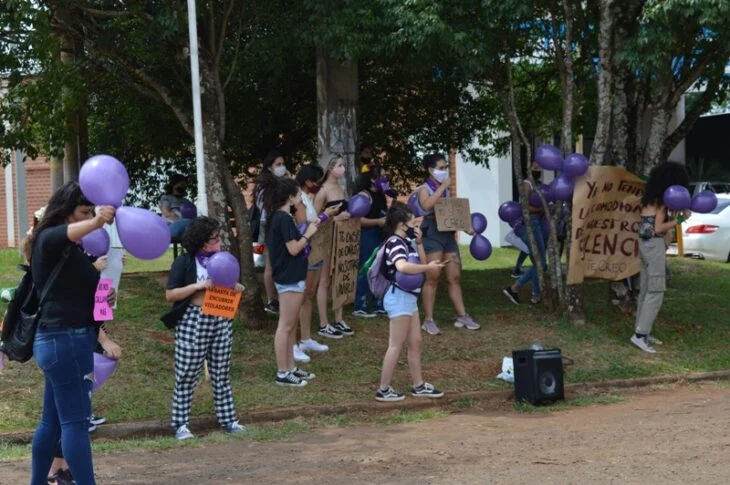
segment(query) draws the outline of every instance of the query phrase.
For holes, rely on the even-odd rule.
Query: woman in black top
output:
[[[264,207],[268,214],[266,244],[269,251],[273,277],[280,303],[279,318],[275,339],[275,351],[278,371],[275,382],[280,385],[296,387],[303,387],[315,375],[297,368],[294,363],[293,348],[296,341],[296,329],[305,291],[308,265],[306,248],[310,239],[317,232],[318,220],[310,222],[304,234],[300,235],[295,223],[293,215],[301,201],[300,188],[296,181],[288,178],[280,178],[273,181],[264,198]]]
[[[93,353],[97,339],[94,327],[93,310],[99,274],[78,244],[83,236],[114,220],[115,208],[106,206],[100,208],[95,216],[93,204],[85,198],[77,182],[67,182],[51,197],[44,214],[30,236],[31,264],[34,285],[40,293],[57,265],[62,265],[57,278],[48,292],[40,310],[39,325],[35,335],[34,356],[38,365],[44,371],[45,387],[42,416],[33,438],[31,485],[46,485],[48,472],[54,457],[56,445],[60,434],[63,452],[76,482],[81,485],[95,484],[91,450],[88,434],[91,411],[90,397],[93,379]]]

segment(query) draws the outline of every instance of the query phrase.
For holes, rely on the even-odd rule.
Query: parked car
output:
[[[257,271],[262,271],[265,267],[265,258],[264,253],[265,249],[265,245],[254,241],[252,248],[254,266]]]
[[[694,256],[699,258],[730,262],[730,198],[726,199],[719,199],[716,209],[710,213],[705,214],[693,213],[690,219],[682,224],[683,242],[683,248],[684,254]],[[676,245],[672,245],[668,251],[669,255],[677,253]]]
[[[720,198],[730,198],[730,182],[716,181],[699,181],[690,183],[690,191],[693,196],[702,191],[708,190],[716,194]]]

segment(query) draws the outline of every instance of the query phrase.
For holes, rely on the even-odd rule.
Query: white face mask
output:
[[[278,166],[273,168],[273,174],[277,177],[282,177],[286,175],[287,170],[285,166]]]
[[[440,183],[447,178],[448,174],[448,170],[443,170],[435,169],[432,174],[433,178],[438,182]]]

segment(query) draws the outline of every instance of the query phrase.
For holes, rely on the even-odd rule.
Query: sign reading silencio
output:
[[[336,221],[334,233],[334,247],[332,291],[333,308],[337,309],[347,304],[354,302],[355,298],[360,252],[360,219],[351,219],[346,221]]]
[[[463,231],[468,232],[471,228],[471,214],[469,200],[464,198],[447,198],[440,198],[436,203],[434,207],[438,230],[442,232]]]
[[[586,175],[576,178],[573,199],[571,249],[569,257],[568,284],[579,284],[586,278],[596,278],[616,281],[633,276],[640,271],[640,266],[637,231],[641,212],[641,201],[646,184],[635,175],[619,167],[591,166]]]
[[[233,289],[217,286],[205,291],[202,312],[205,314],[230,319],[234,318],[239,305],[242,293],[236,293]]]

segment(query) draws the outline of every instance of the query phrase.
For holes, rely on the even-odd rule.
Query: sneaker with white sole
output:
[[[649,345],[648,337],[639,337],[635,334],[630,338],[630,342],[640,349],[648,353],[656,353],[655,349]]]
[[[242,433],[247,431],[246,427],[242,425],[237,421],[233,421],[235,422],[227,423],[224,428],[224,432],[228,434],[233,434]]]
[[[368,312],[367,310],[358,309],[358,310],[353,311],[352,315],[355,317],[360,318],[373,318],[376,316],[375,313]]]
[[[315,374],[296,367],[291,372],[293,375],[305,381],[308,381],[313,379],[317,376]]]
[[[299,343],[299,348],[304,351],[317,352],[327,352],[330,348],[326,345],[320,343],[313,339],[307,339],[309,340],[304,340]]]
[[[651,345],[662,345],[663,343],[664,342],[650,334],[648,336],[648,343]]]
[[[437,398],[441,398],[444,394],[444,393],[435,388],[432,384],[425,382],[418,387],[411,387],[411,395],[417,397]]]
[[[92,414],[90,419],[90,423],[97,426],[106,423],[107,419],[105,417],[99,416]]]
[[[333,327],[337,330],[343,335],[348,336],[353,336],[354,332],[351,328],[347,323],[343,321],[339,321],[334,324]]]
[[[184,440],[194,438],[194,436],[190,431],[187,425],[182,425],[177,428],[175,435],[177,440]]]
[[[404,394],[399,393],[394,390],[390,385],[387,389],[378,389],[376,392],[376,400],[382,402],[392,402],[401,401],[405,399]]]
[[[318,330],[318,335],[325,338],[336,339],[342,339],[343,337],[342,333],[331,325],[329,324],[324,327],[320,327],[319,332]]]
[[[283,376],[276,375],[275,383],[278,385],[290,387],[302,387],[306,386],[308,382],[296,376],[292,372],[288,372]]]
[[[294,345],[293,348],[293,353],[294,359],[296,362],[307,363],[311,361],[311,358],[301,349],[299,345]]]
[[[481,328],[479,324],[474,321],[467,313],[463,316],[459,317],[458,316],[453,325],[457,328],[465,328],[468,330],[478,330]]]
[[[426,319],[425,321],[424,319],[422,326],[420,327],[430,335],[438,335],[441,333],[439,328],[434,320],[430,319]]]
[[[505,287],[503,290],[503,294],[512,302],[517,305],[521,304],[520,303],[519,299],[519,295],[513,291],[510,287]]]
[[[387,316],[388,314],[386,310],[382,308],[377,308],[379,309],[376,309],[372,312],[377,316]]]

